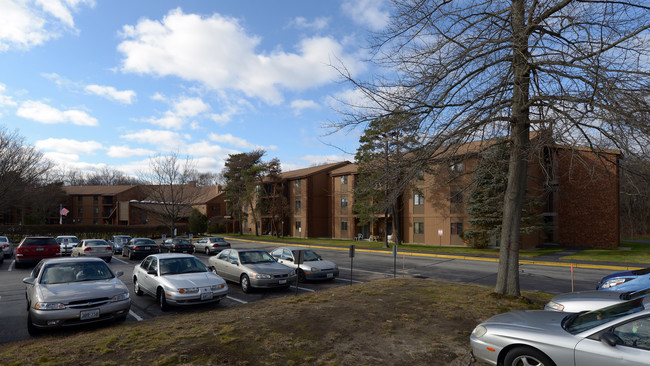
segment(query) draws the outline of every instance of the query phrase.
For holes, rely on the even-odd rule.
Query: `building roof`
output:
[[[340,162],[322,165],[306,168],[281,173],[281,176],[283,179],[290,180],[300,179],[323,172],[325,172],[345,166],[351,164],[349,161]]]
[[[332,176],[339,176],[353,174],[357,174],[358,164],[352,163],[337,169],[331,171],[330,174]]]
[[[61,186],[67,195],[98,195],[109,196],[118,194],[129,190],[138,187],[135,185],[119,185],[115,186],[93,185],[88,186]]]

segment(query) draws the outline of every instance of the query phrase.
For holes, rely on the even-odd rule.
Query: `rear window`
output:
[[[26,246],[38,246],[55,245],[59,245],[55,239],[53,238],[25,238],[21,244],[21,245]]]

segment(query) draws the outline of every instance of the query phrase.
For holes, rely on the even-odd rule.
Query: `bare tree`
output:
[[[38,185],[43,177],[53,165],[48,161],[32,146],[25,145],[22,137],[15,132],[11,133],[4,128],[0,128],[0,212],[5,212],[8,208],[15,207],[23,202],[30,194],[30,187],[34,187]]]
[[[114,185],[136,185],[140,183],[138,179],[133,177],[127,176],[124,172],[108,167],[103,167],[95,170],[87,175],[85,179],[84,185],[99,185],[103,186]]]
[[[395,0],[390,25],[375,38],[373,59],[382,69],[392,71],[369,82],[355,80],[342,68],[341,73],[366,97],[365,104],[351,105],[342,122],[333,126],[339,128],[356,128],[379,118],[387,118],[393,114],[407,112],[419,121],[418,136],[422,138],[423,144],[404,156],[403,163],[412,170],[420,170],[432,162],[454,154],[463,143],[506,135],[510,136],[510,155],[507,186],[504,201],[498,276],[495,293],[519,296],[519,250],[521,214],[525,191],[528,161],[535,146],[531,146],[531,131],[551,130],[554,141],[565,144],[578,144],[590,147],[597,153],[599,147],[607,146],[623,150],[628,154],[644,154],[650,141],[649,111],[650,81],[648,32],[650,28],[650,8],[642,1],[572,0],[488,0],[481,1]]]
[[[195,204],[200,192],[193,180],[194,176],[194,169],[192,161],[188,158],[181,160],[175,152],[168,155],[158,155],[151,158],[150,166],[148,171],[140,173],[141,177],[146,184],[143,188],[150,204],[158,206],[156,210],[170,230],[171,235],[174,235],[176,224],[181,218],[188,217],[191,211],[191,206]]]

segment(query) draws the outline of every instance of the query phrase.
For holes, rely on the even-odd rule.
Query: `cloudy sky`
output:
[[[369,32],[381,30],[387,20],[386,0],[243,0],[239,1],[95,0],[0,0],[0,127],[18,133],[52,160],[69,169],[90,170],[107,166],[129,173],[141,171],[151,156],[172,152],[191,157],[199,171],[220,172],[228,155],[260,148],[267,150],[266,159],[279,158],[285,171],[333,161],[350,160],[358,144],[358,132],[329,134],[323,125],[342,119],[331,106],[350,93],[350,85],[342,82],[332,65],[343,65],[355,77],[362,78],[372,73],[367,46]]]

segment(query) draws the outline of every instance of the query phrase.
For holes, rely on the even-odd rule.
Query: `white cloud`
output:
[[[342,10],[356,23],[366,26],[371,30],[376,31],[383,29],[388,24],[389,18],[389,12],[385,9],[386,3],[382,0],[346,0],[342,5]]]
[[[77,153],[92,154],[97,150],[104,149],[101,143],[94,141],[80,141],[69,139],[64,139],[48,138],[50,139],[40,140],[35,143],[35,147],[41,150],[47,150],[62,153]]]
[[[22,103],[16,113],[19,116],[28,119],[47,124],[68,123],[83,126],[96,126],[99,124],[97,119],[88,115],[85,111],[71,109],[62,111],[39,101],[27,101]]]
[[[155,151],[149,149],[141,148],[132,148],[128,146],[112,146],[108,148],[107,156],[115,158],[129,158],[135,156],[149,156],[154,155]]]
[[[120,137],[130,141],[134,141],[138,143],[156,145],[159,149],[157,150],[169,151],[174,150],[185,143],[185,142],[179,134],[171,131],[145,129],[137,132],[121,135]]]
[[[136,92],[132,90],[119,91],[115,88],[111,86],[103,86],[92,84],[86,86],[85,89],[86,92],[100,96],[110,100],[116,101],[125,104],[131,104],[136,96]]]
[[[94,6],[94,0],[78,0],[80,1],[67,0],[63,3],[59,0],[37,0],[32,3],[24,0],[0,0],[0,25],[0,52],[5,51],[13,47],[21,49],[28,49],[40,45],[49,40],[60,36],[61,28],[74,29],[74,20],[72,14],[79,4],[84,3],[90,6]]]
[[[212,133],[207,137],[212,141],[223,144],[234,146],[243,149],[251,150],[256,149],[273,150],[277,150],[277,146],[273,145],[266,146],[256,145],[249,142],[241,138],[234,136],[230,134],[218,134]]]
[[[354,74],[365,67],[356,58],[345,53],[341,44],[333,39],[325,37],[316,37],[302,40],[296,47],[296,53],[285,52],[278,48],[267,54],[255,50],[260,44],[260,37],[248,35],[237,20],[216,14],[209,17],[183,13],[180,9],[170,11],[161,21],[143,19],[134,26],[124,26],[121,35],[125,40],[117,46],[123,56],[121,71],[159,76],[176,76],[186,80],[196,81],[213,90],[232,90],[239,91],[250,97],[257,97],[270,104],[278,104],[284,100],[279,88],[303,89],[322,85],[336,80],[339,75],[329,65],[339,60],[344,63],[349,71]]]
[[[55,152],[44,152],[43,154],[44,158],[54,162],[59,165],[66,166],[70,163],[74,163],[78,162],[79,158],[78,154],[69,153]]]
[[[9,106],[9,107],[13,107],[17,106],[17,103],[13,100],[12,96],[8,96],[3,94],[6,92],[6,85],[1,83],[0,84],[0,107]]]
[[[151,117],[145,121],[164,128],[181,129],[187,123],[189,118],[194,118],[205,112],[209,111],[211,106],[199,98],[195,98],[184,97],[173,102],[172,109],[165,112],[163,116],[158,118]]]
[[[302,17],[296,17],[290,22],[289,26],[294,27],[300,29],[305,29],[322,30],[328,27],[331,18],[325,17],[319,17],[310,22],[306,18]]]
[[[294,109],[296,114],[302,113],[301,112],[305,109],[320,109],[320,105],[319,105],[315,102],[311,100],[304,100],[298,99],[300,100],[295,100],[291,102],[291,108],[293,108]]]
[[[185,152],[194,156],[201,156],[203,157],[210,156],[222,159],[226,159],[229,154],[239,153],[240,151],[235,150],[222,147],[222,146],[210,144],[209,142],[204,141],[200,142],[194,143],[187,146]]]

